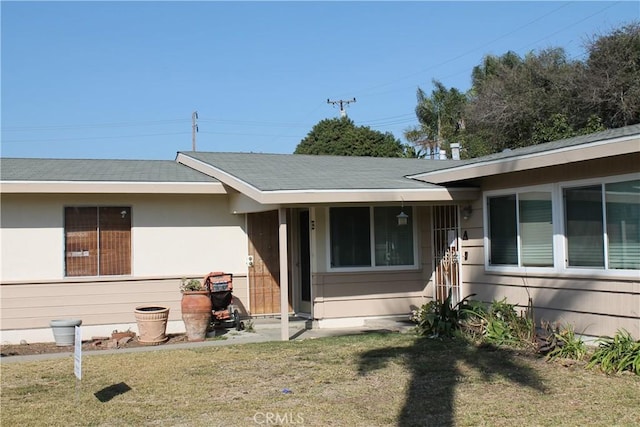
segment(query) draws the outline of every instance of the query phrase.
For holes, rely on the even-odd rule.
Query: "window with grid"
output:
[[[65,276],[92,276],[125,275],[131,274],[131,207],[65,207]]]

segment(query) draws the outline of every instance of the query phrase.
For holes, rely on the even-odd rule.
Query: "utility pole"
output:
[[[192,112],[192,151],[196,151],[196,134],[198,131],[198,127],[197,123],[198,115],[197,111]]]
[[[357,102],[355,97],[350,100],[337,100],[333,101],[329,99],[327,99],[327,103],[329,104],[338,105],[340,106],[340,113],[341,117],[346,117],[346,112],[344,108],[345,104],[346,105]]]

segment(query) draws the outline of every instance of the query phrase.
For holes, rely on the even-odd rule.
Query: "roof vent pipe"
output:
[[[460,143],[452,143],[450,144],[451,152],[451,158],[454,160],[460,160]]]

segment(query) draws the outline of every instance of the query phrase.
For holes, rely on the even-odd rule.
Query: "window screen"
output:
[[[131,207],[66,207],[65,212],[65,271],[67,276],[131,275]]]

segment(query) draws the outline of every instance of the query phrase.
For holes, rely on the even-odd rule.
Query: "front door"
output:
[[[278,228],[278,211],[270,211],[266,212],[247,214],[247,228],[249,243],[248,252],[254,263],[249,268],[250,311],[252,315],[276,314],[280,312],[280,291],[279,282],[280,278]]]
[[[253,262],[249,269],[249,281],[250,311],[252,315],[272,315],[280,313],[280,273],[279,250],[279,237],[278,233],[279,227],[278,210],[266,212],[247,214],[247,230],[249,243],[248,252]]]
[[[433,234],[434,238],[433,247],[435,270],[435,289],[436,293],[435,297],[437,301],[442,302],[451,294],[452,305],[460,301],[459,247],[458,230],[458,209],[456,205],[433,206]]]
[[[311,275],[310,252],[310,229],[309,210],[300,210],[298,218],[298,250],[299,280],[300,287],[298,305],[298,312],[311,315]]]

